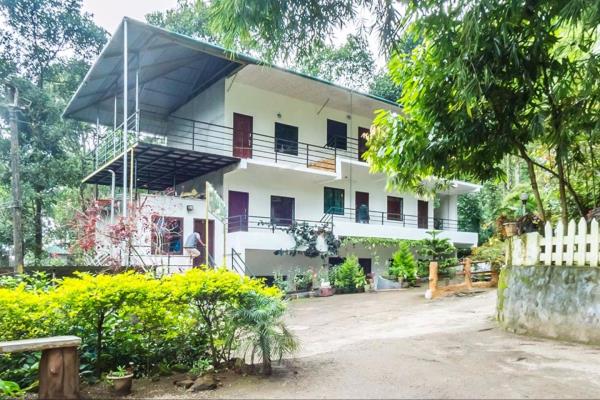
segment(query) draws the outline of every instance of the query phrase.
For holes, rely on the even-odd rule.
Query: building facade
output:
[[[352,253],[356,254],[367,272],[381,272],[394,249],[381,249],[376,260],[368,249],[358,246],[340,249],[340,254],[311,257],[287,254],[297,245],[289,231],[291,226],[307,226],[332,233],[337,237],[366,237],[415,240],[427,237],[427,231],[435,229],[458,246],[469,247],[477,245],[477,233],[461,231],[457,213],[458,195],[478,190],[478,186],[464,182],[455,182],[434,201],[418,198],[414,194],[386,191],[386,177],[380,174],[372,174],[362,156],[366,148],[365,133],[369,131],[375,112],[380,109],[401,112],[394,103],[274,66],[126,18],[87,76],[65,111],[65,117],[98,124],[98,135],[90,153],[90,174],[83,180],[93,185],[117,185],[116,214],[130,210],[144,216],[145,225],[139,227],[135,255],[129,254],[127,262],[182,267],[190,266],[195,261],[183,249],[186,237],[197,231],[204,243],[208,240],[211,264],[224,264],[246,274],[269,276],[276,272],[286,273],[295,268],[319,268]],[[213,186],[227,205],[227,217],[219,219],[206,214],[205,193],[206,181]],[[195,262],[206,260],[203,247],[199,246],[201,255]],[[325,251],[322,239],[317,246]]]

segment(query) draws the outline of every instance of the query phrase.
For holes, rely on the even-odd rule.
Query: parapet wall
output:
[[[497,318],[501,326],[510,331],[517,333],[600,345],[600,267],[548,266],[537,265],[535,266],[511,266],[504,268],[501,272],[498,287]]]

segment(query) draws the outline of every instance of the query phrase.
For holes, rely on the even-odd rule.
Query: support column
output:
[[[122,213],[123,217],[127,217],[128,208],[127,199],[127,191],[128,157],[127,151],[128,147],[128,90],[128,42],[127,21],[126,17],[123,21],[123,36],[124,40],[123,45],[123,193],[122,197],[123,207]]]

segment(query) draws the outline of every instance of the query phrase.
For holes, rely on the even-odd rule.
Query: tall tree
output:
[[[22,128],[21,149],[24,188],[24,204],[32,217],[33,233],[33,250],[36,260],[41,260],[43,250],[44,217],[52,207],[54,197],[60,185],[76,182],[81,176],[72,167],[76,162],[73,155],[80,153],[79,133],[72,123],[63,122],[61,116],[64,105],[72,94],[73,84],[65,85],[65,76],[76,71],[81,72],[81,68],[67,70],[74,65],[68,60],[74,56],[84,62],[96,56],[106,40],[106,32],[94,24],[89,14],[82,13],[80,0],[0,0],[0,12],[5,23],[0,30],[0,43],[5,44],[2,48],[2,61],[15,67],[12,74],[7,77],[20,87],[22,96],[30,102],[29,107],[21,113],[20,122]]]

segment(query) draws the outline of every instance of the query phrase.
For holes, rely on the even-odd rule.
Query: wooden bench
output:
[[[76,336],[58,336],[52,337],[23,340],[0,342],[0,353],[14,353],[30,351],[42,351],[42,355],[39,367],[39,382],[38,399],[79,399],[79,363],[78,348],[81,343],[81,339]]]

